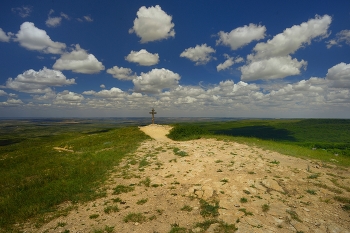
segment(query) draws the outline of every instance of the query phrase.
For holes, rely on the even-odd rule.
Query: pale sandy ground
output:
[[[201,217],[199,200],[218,201],[220,206],[218,219],[230,224],[235,224],[239,232],[322,232],[341,233],[350,232],[350,214],[342,209],[342,204],[334,200],[335,195],[350,198],[349,188],[350,184],[350,170],[332,165],[323,165],[314,161],[295,158],[233,142],[219,141],[212,139],[202,139],[190,141],[176,142],[169,139],[165,136],[170,130],[170,126],[154,125],[139,128],[154,139],[143,142],[135,154],[125,159],[111,176],[106,186],[107,196],[79,206],[67,215],[57,218],[37,229],[33,228],[26,229],[27,232],[65,232],[101,232],[107,226],[114,226],[114,232],[145,232],[156,233],[170,232],[172,223],[196,232],[204,232],[201,228],[195,227],[195,223],[204,222],[206,218]],[[147,218],[145,222],[125,222],[124,218],[131,213],[141,213]],[[113,189],[120,184],[136,188],[134,191],[117,195],[113,193]],[[186,152],[189,156],[183,157],[173,154],[174,147]],[[105,208],[117,205],[119,209],[117,212],[106,213]],[[149,165],[139,168],[140,160],[148,161]],[[265,212],[261,209],[264,204],[269,204],[269,210]],[[192,207],[192,211],[180,210],[186,205]],[[151,182],[148,188],[143,182],[147,177]],[[216,225],[212,225],[207,232],[215,232]],[[117,204],[112,201],[118,197],[123,201]],[[314,179],[307,178],[316,173],[320,175]],[[315,195],[309,194],[307,190],[315,190]],[[142,199],[147,200],[144,204],[136,203]],[[247,198],[247,203],[241,203],[241,198]],[[243,208],[252,215],[245,215]],[[89,218],[95,214],[97,218]],[[278,160],[279,164],[271,163]],[[327,185],[321,187],[316,184]],[[337,184],[330,180],[336,180]]]

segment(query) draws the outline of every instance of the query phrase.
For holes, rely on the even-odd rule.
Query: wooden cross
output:
[[[154,124],[154,114],[157,114],[157,111],[156,113],[153,107],[151,112],[148,113],[152,114],[152,124]]]

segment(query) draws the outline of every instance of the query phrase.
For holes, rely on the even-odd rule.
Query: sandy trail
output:
[[[335,201],[334,197],[338,196],[350,198],[350,170],[328,164],[321,164],[314,161],[285,156],[278,153],[233,142],[210,139],[203,139],[181,142],[172,141],[165,136],[170,130],[170,126],[150,125],[139,128],[154,139],[143,142],[136,153],[126,158],[113,172],[105,187],[106,196],[89,203],[78,206],[66,216],[62,216],[44,225],[38,229],[28,228],[34,232],[81,232],[108,232],[108,227],[114,227],[114,232],[138,232],[163,233],[170,232],[172,226],[182,227],[193,232],[224,232],[218,223],[211,224],[207,231],[197,223],[208,222],[209,217],[203,217],[203,211],[200,200],[219,204],[218,215],[213,218],[239,228],[236,232],[345,232],[349,232],[350,226],[349,212],[343,210],[340,202]],[[135,188],[133,191],[118,194],[114,193],[118,185]],[[188,156],[182,157],[174,153],[174,149],[185,152]],[[130,220],[131,213],[137,215],[139,219]]]
[[[171,126],[163,125],[152,124],[147,126],[141,127],[139,127],[141,131],[158,141],[166,142],[170,142],[173,141],[166,136],[168,134],[172,127]]]

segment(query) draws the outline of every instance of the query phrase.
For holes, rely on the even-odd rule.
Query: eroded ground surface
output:
[[[155,139],[143,142],[135,154],[125,159],[111,176],[106,187],[107,196],[79,206],[67,215],[60,217],[37,229],[33,228],[26,231],[43,232],[111,232],[114,226],[114,232],[171,232],[186,232],[184,228],[193,232],[226,232],[222,231],[225,227],[228,232],[234,232],[233,223],[239,232],[350,232],[350,212],[343,209],[343,204],[334,198],[350,198],[350,174],[349,169],[286,156],[273,152],[232,142],[219,141],[212,139],[204,139],[181,142],[174,142],[165,136],[169,130],[169,126],[151,125],[140,129]]]

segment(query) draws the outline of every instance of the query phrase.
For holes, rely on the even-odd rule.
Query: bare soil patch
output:
[[[343,210],[344,204],[335,200],[336,196],[350,199],[350,173],[348,169],[287,156],[271,151],[232,142],[203,139],[181,142],[175,142],[165,136],[170,130],[170,126],[150,125],[139,128],[154,139],[144,142],[135,153],[124,160],[113,172],[105,188],[106,196],[89,203],[78,206],[66,215],[58,218],[38,228],[27,228],[26,232],[65,232],[110,232],[113,226],[115,232],[170,232],[172,228],[185,228],[194,232],[221,232],[224,223],[229,226],[234,224],[239,232],[349,232],[350,226],[349,211]],[[208,229],[198,223],[209,222],[210,219],[221,223],[212,223]],[[210,208],[205,209],[204,203],[210,204]]]

